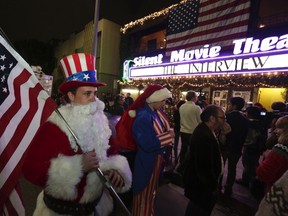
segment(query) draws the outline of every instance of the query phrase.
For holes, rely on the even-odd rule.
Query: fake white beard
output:
[[[91,103],[87,105],[78,105],[74,104],[68,105],[61,107],[61,112],[64,111],[66,120],[71,128],[78,138],[78,143],[84,153],[85,152],[95,150],[96,153],[99,159],[106,159],[106,152],[109,147],[109,139],[112,133],[109,127],[109,123],[107,118],[103,111],[105,106],[105,104],[97,98],[96,101]],[[73,139],[71,140],[71,135],[70,133],[69,138],[72,143],[70,144],[74,145],[75,143]]]

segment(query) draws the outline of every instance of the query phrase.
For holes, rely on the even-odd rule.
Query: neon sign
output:
[[[158,56],[150,57],[140,56],[142,57],[137,57],[132,61],[136,64],[129,68],[129,78],[138,78],[155,76],[156,77],[174,76],[201,75],[235,74],[252,73],[262,73],[274,71],[288,71],[288,33],[279,37],[278,36],[268,37],[262,40],[250,38],[241,39],[233,41],[234,46],[233,51],[233,55],[221,57],[221,47],[219,46],[210,47],[209,45],[205,45],[201,48],[187,51],[183,49],[178,51],[172,51],[171,54],[169,63],[162,63],[163,54],[159,54]]]

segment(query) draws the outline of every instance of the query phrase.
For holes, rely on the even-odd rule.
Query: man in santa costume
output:
[[[24,177],[33,183],[43,188],[43,191],[38,196],[36,209],[33,214],[37,216],[70,215],[108,215],[113,210],[113,204],[108,192],[104,190],[104,186],[95,170],[99,167],[109,180],[117,192],[127,192],[131,186],[132,178],[130,169],[127,161],[125,157],[119,155],[107,156],[107,151],[109,147],[109,139],[111,135],[107,118],[104,113],[104,103],[96,97],[97,87],[102,86],[107,84],[97,81],[95,67],[95,57],[89,54],[77,53],[63,58],[60,62],[66,81],[58,88],[68,99],[69,103],[57,109],[61,114],[54,112],[39,130],[32,142],[28,151],[23,168]],[[76,140],[72,133],[76,135]]]
[[[160,85],[148,85],[144,91],[127,110],[123,115],[116,127],[117,131],[117,142],[125,144],[121,147],[131,150],[136,150],[136,154],[133,175],[133,199],[132,216],[149,216],[154,215],[155,200],[159,179],[163,169],[162,165],[165,147],[172,144],[174,133],[170,128],[169,122],[165,115],[161,110],[165,104],[166,100],[171,97],[171,92]]]

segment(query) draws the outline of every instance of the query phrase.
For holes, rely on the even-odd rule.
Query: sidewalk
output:
[[[184,196],[184,190],[179,183],[180,179],[177,176],[170,173],[166,173],[165,177],[171,181],[170,183],[161,185],[158,191],[156,202],[156,216],[168,215],[175,216],[185,216],[185,210],[189,200]],[[217,203],[211,215],[212,216],[254,216],[257,210],[258,206],[258,201],[253,198],[249,192],[248,188],[242,186],[234,183],[233,188],[233,194],[229,197],[221,194]],[[240,159],[237,166],[237,171],[236,178],[240,178],[242,174],[243,169],[241,159]],[[224,171],[223,184],[225,183],[227,174],[227,165]]]

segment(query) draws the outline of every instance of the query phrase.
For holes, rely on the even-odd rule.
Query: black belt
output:
[[[83,203],[83,204],[71,201],[67,201],[59,199],[57,199],[51,196],[44,192],[44,196],[43,198],[44,202],[48,208],[59,214],[71,215],[78,216],[85,216],[89,215],[95,211],[95,208],[99,201],[101,197],[101,194],[98,199],[97,199],[92,202],[87,203]]]

